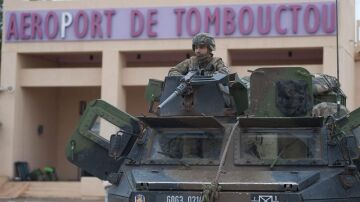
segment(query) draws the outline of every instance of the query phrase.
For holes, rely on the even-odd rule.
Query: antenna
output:
[[[337,61],[337,74],[338,86],[336,98],[337,100],[337,114],[339,117],[340,113],[340,104],[341,100],[340,95],[340,88],[339,71],[339,31],[338,27],[339,27],[338,8],[338,0],[336,0],[336,39]]]

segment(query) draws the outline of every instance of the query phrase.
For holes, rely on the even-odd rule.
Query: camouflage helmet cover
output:
[[[215,41],[214,37],[213,37],[207,33],[200,33],[196,35],[195,35],[193,39],[192,40],[192,48],[194,52],[195,50],[195,46],[198,45],[207,45],[208,49],[211,51],[215,51]]]

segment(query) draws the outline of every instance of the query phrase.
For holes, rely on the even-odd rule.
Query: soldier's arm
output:
[[[189,67],[189,59],[187,59],[178,64],[174,67],[169,70],[168,76],[177,76],[186,75],[188,71]]]
[[[216,72],[218,72],[224,74],[229,74],[230,72],[229,66],[228,68],[224,63],[221,58],[217,58],[215,62],[214,68],[215,66]]]

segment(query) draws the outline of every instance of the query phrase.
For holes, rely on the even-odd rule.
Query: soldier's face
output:
[[[208,54],[208,49],[206,45],[199,45],[195,46],[195,54],[197,57],[204,56]]]

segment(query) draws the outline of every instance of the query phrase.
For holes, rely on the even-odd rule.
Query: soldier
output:
[[[185,60],[178,64],[174,67],[170,69],[168,75],[171,76],[175,76],[186,75],[190,71],[195,70],[199,70],[201,74],[207,76],[211,76],[216,73],[229,74],[229,68],[225,66],[221,58],[217,57],[213,57],[213,53],[211,52],[215,50],[215,41],[213,37],[206,33],[199,33],[193,38],[192,43],[192,49],[196,55]]]

